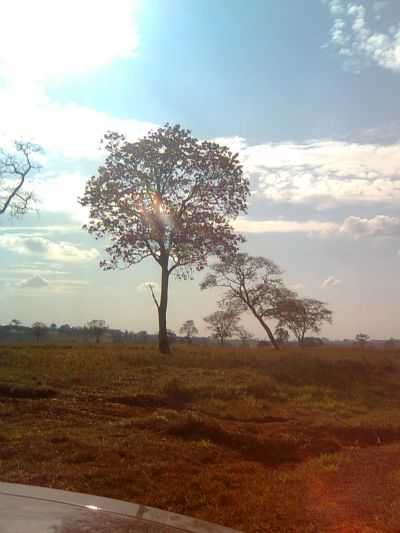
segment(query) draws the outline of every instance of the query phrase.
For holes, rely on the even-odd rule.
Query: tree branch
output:
[[[154,292],[153,287],[151,284],[148,284],[149,289],[151,293],[153,300],[157,308],[158,310],[160,306],[158,301],[156,297]]]

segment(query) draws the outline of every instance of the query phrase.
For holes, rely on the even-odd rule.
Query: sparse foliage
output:
[[[247,346],[254,337],[254,335],[245,328],[243,326],[239,326],[237,329],[237,333],[236,333],[238,337],[241,341],[243,346]]]
[[[223,345],[226,339],[233,337],[238,333],[239,322],[242,309],[233,303],[231,302],[223,301],[218,303],[219,309],[211,314],[204,318],[208,329],[211,330],[213,337],[219,340],[220,344]]]
[[[107,249],[110,259],[101,263],[104,269],[115,269],[121,265],[130,266],[137,264],[147,257],[155,260],[161,268],[161,281],[160,298],[154,297],[159,319],[159,350],[164,353],[169,353],[166,317],[167,312],[169,277],[174,272],[178,277],[187,278],[194,269],[200,270],[206,266],[208,255],[216,253],[234,253],[241,238],[233,232],[230,221],[245,210],[249,187],[248,181],[243,175],[237,154],[232,154],[228,148],[209,141],[199,141],[179,125],[171,126],[167,124],[134,143],[128,142],[122,134],[108,133],[105,137],[105,148],[108,154],[105,163],[88,182],[80,204],[90,207],[88,231],[100,238],[107,236],[113,242]]]
[[[237,253],[223,256],[218,263],[213,265],[201,285],[201,289],[216,287],[227,289],[225,297],[236,304],[249,311],[254,315],[265,331],[274,347],[278,349],[279,347],[267,322],[277,316],[277,308],[280,301],[295,295],[285,287],[282,278],[282,272],[278,266],[269,259],[262,257],[252,257],[245,253]]]
[[[105,321],[103,320],[92,320],[87,323],[87,327],[90,334],[92,336],[95,338],[96,343],[99,343],[101,339],[108,327]]]
[[[196,326],[195,325],[193,320],[186,320],[179,330],[180,334],[186,335],[185,336],[187,340],[189,344],[190,342],[191,344],[193,336],[198,334],[198,330]]]
[[[279,322],[278,327],[286,328],[292,332],[300,344],[303,344],[306,333],[310,331],[318,334],[324,322],[332,323],[332,311],[327,308],[325,303],[315,299],[306,298],[302,299],[298,298],[289,298],[279,303],[278,312]]]
[[[20,141],[15,143],[15,153],[9,153],[0,148],[0,216],[8,211],[14,216],[21,216],[25,214],[29,208],[34,198],[32,191],[24,190],[26,186],[26,181],[29,175],[40,167],[34,161],[34,154],[42,151],[41,147],[33,143]]]

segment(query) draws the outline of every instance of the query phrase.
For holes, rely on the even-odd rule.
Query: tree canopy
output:
[[[105,320],[101,320],[95,319],[93,320],[92,320],[87,323],[87,327],[91,335],[93,335],[96,341],[96,343],[99,343],[102,336],[108,328],[108,325],[107,325]]]
[[[207,328],[211,330],[214,338],[218,339],[221,344],[223,345],[226,339],[233,337],[239,333],[239,326],[240,316],[242,309],[233,303],[224,300],[218,303],[218,310],[205,317],[204,320],[207,324]]]
[[[324,303],[318,300],[309,298],[289,298],[280,302],[278,307],[279,327],[286,328],[292,332],[300,344],[304,343],[305,336],[308,331],[319,333],[324,322],[332,323],[332,311],[328,309]]]
[[[193,336],[198,334],[198,330],[196,326],[195,325],[193,320],[186,320],[179,330],[180,333],[185,335],[189,343],[190,342],[191,342]]]
[[[202,289],[217,287],[226,289],[225,297],[253,314],[266,332],[273,346],[278,350],[279,346],[267,322],[270,319],[276,318],[279,302],[295,295],[286,288],[283,281],[281,269],[272,261],[263,257],[253,257],[245,253],[236,253],[222,256],[219,262],[211,266],[209,272],[201,284]]]
[[[80,204],[89,207],[88,231],[100,238],[107,236],[112,242],[106,249],[109,257],[100,264],[104,269],[113,269],[123,266],[132,266],[150,257],[161,267],[161,289],[159,298],[155,298],[159,321],[159,346],[161,352],[169,352],[166,319],[169,279],[173,272],[179,277],[187,278],[194,269],[201,270],[206,265],[208,256],[216,253],[231,254],[235,252],[241,239],[233,230],[230,222],[246,209],[249,184],[243,173],[237,154],[232,154],[227,147],[208,141],[200,141],[178,125],[172,126],[167,124],[134,143],[128,142],[123,135],[111,131],[105,137],[106,160],[96,175],[89,179]]]

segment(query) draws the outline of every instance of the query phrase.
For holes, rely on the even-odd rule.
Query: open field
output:
[[[130,346],[39,346],[0,347],[0,480],[34,484],[124,499],[194,516],[250,532],[399,531],[400,520],[400,352],[329,348],[281,351],[280,355],[267,349],[191,347],[175,346],[171,356],[161,356],[152,347]]]

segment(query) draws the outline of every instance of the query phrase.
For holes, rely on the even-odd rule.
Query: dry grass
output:
[[[0,353],[0,472],[2,480],[36,484],[120,498],[196,516],[250,532],[326,532],[324,519],[314,510],[315,483],[330,475],[340,476],[347,467],[346,458],[356,449],[385,449],[386,444],[400,442],[400,353],[350,349],[291,350],[278,354],[268,350],[176,346],[171,356],[160,356],[152,347],[102,346],[43,346],[1,347]],[[388,486],[392,494],[397,478],[393,475]]]

